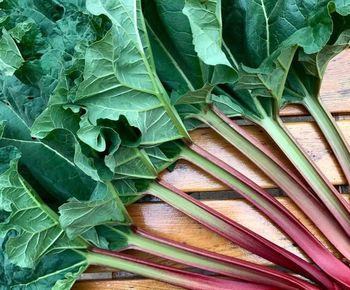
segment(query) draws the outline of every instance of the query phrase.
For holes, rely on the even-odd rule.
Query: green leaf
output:
[[[228,66],[231,66],[225,55],[221,49],[222,40],[221,33],[221,1],[214,1],[210,0],[201,2],[189,0],[186,0],[183,12],[188,18],[191,26],[194,37],[193,40],[196,51],[201,59],[208,65],[215,65],[220,64]],[[209,47],[213,54],[208,54]]]
[[[31,181],[35,189],[45,188],[50,196],[58,200],[65,201],[74,195],[77,199],[88,200],[96,183],[86,175],[69,159],[70,153],[63,155],[64,151],[58,151],[59,147],[67,150],[72,145],[68,135],[64,134],[61,139],[59,131],[49,137],[55,140],[57,137],[61,143],[53,142],[44,143],[36,139],[32,139],[28,125],[20,116],[13,107],[0,102],[0,120],[5,120],[5,126],[3,136],[0,140],[0,147],[11,145],[17,147],[22,153],[22,157],[20,160],[20,169],[25,178]]]
[[[52,289],[61,290],[70,289],[75,281],[88,266],[85,257],[74,251],[70,250],[66,250],[58,253],[49,253],[42,257],[34,269],[21,268],[9,262],[6,256],[2,253],[0,253],[0,267],[2,270],[2,274],[0,274],[0,289],[27,289],[31,290],[42,289]]]
[[[59,220],[61,225],[71,240],[98,225],[109,224],[130,224],[130,220],[122,203],[119,199],[119,197],[111,185],[99,184],[88,201],[80,201],[75,199],[71,199],[66,203],[59,207],[60,216]]]
[[[127,206],[135,202],[140,199],[143,195],[139,192],[135,185],[133,180],[131,179],[121,179],[119,180],[115,180],[112,182],[116,190],[119,194],[119,196],[125,206]]]
[[[4,75],[9,76],[13,75],[17,69],[19,69],[23,62],[24,61],[18,48],[15,42],[8,32],[4,29],[2,31],[2,35],[0,41],[0,70]]]
[[[201,63],[194,49],[190,24],[187,17],[181,12],[184,7],[184,0],[173,1],[161,0],[144,0],[143,10],[146,20],[148,31],[157,72],[163,83],[168,87],[178,90],[182,88],[189,88],[194,89],[202,87],[205,81]]]
[[[222,112],[229,117],[234,117],[241,116],[243,113],[241,106],[236,101],[236,100],[225,95],[212,95],[212,101],[215,106]]]
[[[106,165],[108,166],[110,170],[121,177],[143,178],[150,179],[155,179],[157,176],[157,171],[153,166],[147,155],[143,150],[136,148],[130,148],[122,146],[118,151],[108,157],[105,158]]]
[[[30,186],[18,173],[17,166],[19,157],[19,153],[15,147],[4,147],[0,149],[0,162],[2,170],[0,177],[0,198],[1,202],[0,209],[9,213],[9,216],[0,225],[0,232],[2,236],[10,233],[5,245],[5,252],[11,262],[21,267],[26,267],[30,268],[37,264],[38,260],[47,252],[57,249],[76,249],[85,247],[84,243],[77,241],[70,241],[58,224],[56,216],[40,199]],[[12,230],[16,233],[14,235],[10,234]]]
[[[101,41],[95,43],[87,50],[83,82],[79,86],[75,102],[85,108],[90,122],[95,125],[100,119],[118,120],[121,115],[125,116],[131,126],[138,128],[141,132],[142,136],[141,144],[146,145],[154,144],[187,136],[178,116],[171,106],[167,95],[156,76],[149,55],[148,41],[140,27],[140,1],[106,1],[105,3],[90,1],[86,4],[89,11],[97,15],[104,14],[109,17],[113,24],[112,28]]]
[[[322,50],[317,53],[311,54],[307,54],[303,51],[299,51],[298,58],[293,63],[292,68],[288,75],[287,83],[283,95],[283,106],[290,103],[302,103],[304,98],[318,98],[322,80],[329,61],[342,51],[349,47],[350,41],[350,29],[342,31],[334,43],[326,45]],[[350,28],[350,23],[346,25]]]

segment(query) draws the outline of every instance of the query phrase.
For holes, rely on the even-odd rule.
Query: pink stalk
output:
[[[334,283],[322,272],[311,264],[282,248],[235,222],[190,196],[167,183],[163,181],[158,181],[158,183],[152,183],[147,191],[151,194],[161,199],[168,204],[189,216],[203,225],[236,244],[274,263],[301,275],[305,276],[329,289],[336,289]]]
[[[313,192],[311,192],[299,178],[291,172],[286,171],[287,168],[278,160],[269,153],[264,146],[257,141],[248,133],[214,107],[212,110],[208,110],[205,114],[197,116],[197,117],[217,132],[247,157],[262,169],[295,203],[310,219],[320,230],[335,247],[340,253],[350,260],[350,246],[349,239],[347,234],[327,208],[320,201]]]
[[[90,248],[91,252],[87,254],[87,258],[90,264],[104,266],[108,266],[135,273],[151,279],[155,279],[188,289],[201,290],[225,290],[240,289],[245,290],[249,289],[256,290],[266,290],[279,289],[268,286],[261,285],[253,283],[244,282],[237,280],[231,280],[212,276],[208,276],[190,272],[158,264],[128,255],[97,248]]]
[[[153,235],[140,229],[135,227],[134,230],[135,234],[145,239],[148,243],[143,248],[142,243],[136,242],[134,247],[131,246],[131,248],[150,253],[181,263],[206,270],[218,274],[250,282],[286,289],[318,289],[318,288],[305,281],[288,274],[263,266],[242,260],[227,256],[208,251],[173,241],[165,238],[161,238]],[[177,255],[177,259],[164,253],[161,253],[153,246],[157,244],[166,245],[179,250],[193,255],[192,264],[187,261],[184,262],[181,254]],[[202,263],[196,263],[195,259],[196,255],[202,257],[208,260],[207,266]],[[214,268],[208,263],[215,261]],[[215,266],[220,263],[222,267]],[[133,240],[131,237],[131,244]]]
[[[249,179],[231,167],[227,164],[196,145],[192,143],[189,147],[192,152],[185,148],[182,154],[188,161],[192,162],[240,194],[246,199],[260,210],[285,232],[323,271],[345,286],[350,287],[350,269],[327,250],[293,215],[272,196]],[[207,164],[209,160],[211,164]],[[212,167],[215,164],[216,168]]]

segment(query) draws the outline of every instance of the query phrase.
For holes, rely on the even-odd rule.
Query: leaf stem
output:
[[[350,147],[346,141],[342,133],[339,129],[333,117],[326,109],[319,98],[307,95],[309,96],[303,97],[302,103],[307,109],[315,120],[323,133],[337,158],[338,161],[342,169],[348,184],[350,184]]]
[[[262,266],[241,260],[218,254],[179,243],[163,238],[157,237],[136,227],[133,233],[128,233],[128,241],[133,248],[166,258],[174,261],[218,274],[250,282],[286,289],[315,289],[315,286],[287,274]]]
[[[350,286],[350,279],[346,278],[350,273],[350,269],[329,252],[291,213],[272,196],[243,175],[219,159],[197,146],[193,144],[188,147],[184,147],[181,154],[184,158],[210,174],[237,192],[265,214],[274,223],[296,243],[306,254],[312,260],[326,273],[337,280],[341,281],[345,285]]]
[[[221,113],[215,106],[212,110],[208,110],[202,114],[194,116],[208,125],[218,133],[254,163],[277,184],[310,219],[317,227],[337,249],[343,255],[350,260],[350,247],[349,238],[347,234],[324,205],[315,197],[314,193],[309,190],[297,176],[290,171],[279,161],[256,140],[251,136],[245,132],[234,122]]]
[[[297,144],[290,135],[280,119],[273,119],[267,116],[261,120],[260,124],[267,132],[290,160],[298,170],[302,173],[304,177],[318,197],[333,215],[349,236],[350,236],[350,207],[340,194],[319,170]]]
[[[193,273],[166,266],[160,265],[124,254],[114,252],[97,248],[91,248],[91,251],[85,254],[86,257],[89,264],[101,266],[106,266],[134,273],[149,278],[154,279],[189,289],[208,290],[214,290],[249,289],[254,289],[258,290],[271,289],[271,287],[250,283],[202,275],[201,274]]]
[[[328,279],[323,273],[309,263],[293,254],[269,241],[221,214],[183,192],[163,181],[151,183],[147,191],[151,194],[161,199],[165,202],[189,216],[203,225],[236,244],[274,263],[301,274],[323,285],[329,289],[333,289],[333,282]]]

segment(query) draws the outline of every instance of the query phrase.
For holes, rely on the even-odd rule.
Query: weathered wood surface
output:
[[[236,246],[206,229],[169,206],[162,203],[144,203],[130,206],[129,210],[136,224],[142,228],[159,235],[192,245],[235,257],[268,265],[268,262]],[[283,247],[300,256],[303,254],[272,224],[261,214],[243,200],[239,199],[204,201],[208,205]],[[328,109],[342,119],[342,115],[350,113],[350,50],[343,53],[331,62],[327,70],[321,93],[322,99]],[[334,185],[344,184],[344,179],[329,149],[315,124],[311,122],[287,123],[288,129]],[[271,188],[276,186],[252,164],[226,142],[210,129],[200,129],[192,133],[193,139],[206,149],[236,168],[260,185],[265,188]],[[185,191],[191,192],[202,191],[217,191],[226,190],[227,188],[185,162],[179,162],[175,171],[163,175],[164,179]],[[78,281],[73,290],[131,289],[144,290],[149,289],[156,290],[161,289],[174,290],[180,288],[152,280],[141,279],[128,279],[97,281]],[[288,198],[280,196],[279,200],[287,207],[324,243],[324,240],[320,234],[307,219]],[[273,146],[267,136],[260,130],[253,126],[247,126],[248,130],[267,146]],[[287,116],[305,115],[306,111],[295,106],[291,106],[283,110],[282,115]],[[350,120],[337,121],[340,128],[350,144]],[[166,262],[162,259],[152,257],[153,261],[179,266],[170,262]],[[100,268],[92,268],[91,271],[100,271]],[[112,271],[109,269],[101,269],[105,271]],[[150,256],[142,255],[149,258]]]

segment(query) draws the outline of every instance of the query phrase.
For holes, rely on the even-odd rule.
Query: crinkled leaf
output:
[[[60,216],[59,220],[61,225],[69,237],[72,239],[84,233],[98,225],[107,224],[130,224],[130,220],[124,207],[117,194],[111,185],[99,184],[95,191],[93,193],[88,201],[80,201],[76,199],[71,199],[71,200],[59,207]]]
[[[213,67],[213,71],[210,73],[211,77],[209,81],[214,84],[233,81],[236,77],[236,72],[230,63],[222,49],[222,31],[221,8],[221,0],[208,0],[203,2],[194,0],[185,0],[185,4],[183,12],[188,18],[190,23],[193,36],[193,42],[195,50],[197,53],[199,58],[206,64]]]
[[[73,284],[80,275],[87,267],[88,265],[85,257],[74,251],[70,250],[66,250],[58,253],[49,253],[42,257],[34,269],[22,268],[10,263],[6,255],[2,251],[0,254],[0,267],[3,271],[0,275],[0,289],[11,289],[15,290],[24,289],[32,290],[43,289],[66,290],[71,288]]]
[[[8,32],[4,29],[2,31],[2,35],[0,41],[0,72],[5,75],[9,76],[13,75],[18,68],[22,65],[23,61],[24,61],[18,48],[15,42]]]
[[[77,240],[72,241],[68,239],[58,222],[55,214],[43,203],[39,197],[30,186],[19,174],[17,168],[19,153],[15,147],[4,147],[0,149],[0,161],[3,170],[0,174],[0,210],[11,213],[0,225],[0,232],[2,236],[9,234],[4,250],[11,262],[21,267],[26,267],[30,268],[36,265],[39,259],[47,253],[56,249],[70,249],[84,248],[85,244]],[[14,231],[14,236],[10,233]],[[4,168],[7,164],[8,168]]]
[[[283,96],[283,105],[290,103],[296,103],[303,102],[303,98],[318,98],[322,80],[329,61],[343,50],[349,47],[350,41],[350,31],[349,29],[342,32],[334,43],[326,45],[320,52],[312,54],[307,54],[303,51],[299,51],[298,57],[293,63],[291,71],[289,72],[287,81]],[[350,24],[344,27],[350,28]]]
[[[142,134],[141,144],[154,144],[187,136],[179,118],[169,102],[168,96],[155,75],[152,62],[149,57],[149,47],[145,32],[141,28],[143,27],[140,6],[140,1],[132,1],[88,1],[87,6],[90,12],[97,15],[103,14],[110,18],[113,24],[112,28],[101,41],[95,43],[87,50],[83,82],[79,86],[75,102],[85,108],[89,119],[92,124],[96,125],[98,120],[103,119],[118,120],[121,115],[125,116],[131,126],[138,128]]]
[[[16,76],[4,76],[0,77],[1,91],[0,98],[10,103],[15,107],[21,108],[20,115],[31,124],[34,120],[44,109],[52,93],[56,92],[58,98],[63,96],[57,93],[63,91],[62,87],[60,90],[56,87],[66,82],[68,93],[76,87],[76,80],[79,80],[82,73],[83,65],[82,59],[87,46],[104,35],[107,29],[106,20],[87,13],[85,6],[75,1],[46,1],[21,0],[17,1],[5,1],[0,4],[0,14],[6,20],[0,23],[0,27],[8,30],[10,35],[16,39],[18,48],[24,59],[24,63],[16,72]]]

